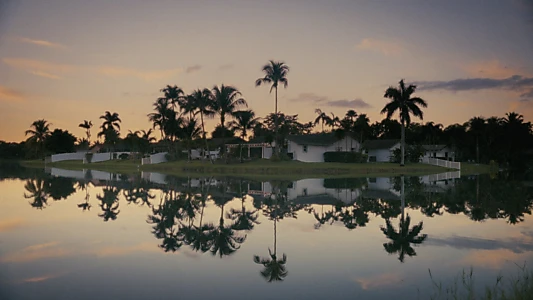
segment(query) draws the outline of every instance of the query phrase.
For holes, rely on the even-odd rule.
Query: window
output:
[[[342,150],[342,148],[343,147],[340,146],[336,147],[336,151],[339,152],[343,151]]]
[[[353,148],[352,146],[351,151],[354,152],[355,150],[354,146]]]
[[[445,152],[445,158],[448,158],[448,152]]]
[[[304,188],[303,191],[303,195],[306,196],[308,195],[308,191],[307,188]]]
[[[369,178],[369,182],[372,183],[376,183],[377,181],[377,179],[375,178]]]
[[[306,153],[308,152],[308,146],[307,145],[303,145],[303,152]]]
[[[377,160],[376,156],[369,156],[369,161],[372,162],[376,162]]]

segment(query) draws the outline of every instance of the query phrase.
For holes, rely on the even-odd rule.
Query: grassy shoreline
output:
[[[398,164],[385,163],[348,164],[340,163],[306,163],[294,161],[274,162],[263,160],[244,163],[228,164],[218,162],[214,164],[203,161],[195,161],[191,162],[183,161],[170,162],[152,165],[141,165],[139,160],[128,160],[124,161],[112,161],[84,164],[80,161],[67,161],[47,164],[46,167],[54,167],[73,170],[87,169],[129,174],[134,174],[143,171],[157,172],[169,175],[182,176],[198,175],[207,176],[253,177],[258,178],[281,179],[321,178],[350,177],[384,177],[404,175],[420,176],[447,172],[450,169],[424,164],[408,164],[401,168]],[[463,164],[461,172],[465,175],[488,173],[490,168],[486,165]],[[41,161],[22,161],[21,164],[27,167],[44,168],[45,164]]]

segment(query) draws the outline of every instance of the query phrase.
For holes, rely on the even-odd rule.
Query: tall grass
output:
[[[494,283],[481,290],[476,288],[474,271],[472,267],[467,271],[463,269],[462,273],[455,277],[453,283],[448,285],[443,285],[442,283],[435,280],[430,269],[429,273],[434,289],[433,293],[429,298],[433,300],[447,299],[460,300],[529,300],[533,299],[533,272],[528,269],[526,264],[521,266],[516,264],[518,269],[516,274],[505,277],[501,274],[497,276]]]

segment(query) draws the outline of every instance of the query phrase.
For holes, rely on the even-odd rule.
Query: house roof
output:
[[[296,135],[290,135],[286,138],[293,142],[301,145],[305,145],[324,146],[330,145],[338,141],[334,133],[314,133],[316,134]]]
[[[422,148],[426,151],[438,151],[443,149],[447,147],[447,145],[441,144],[439,145],[422,145]]]
[[[400,142],[400,140],[394,139],[384,139],[382,140],[368,140],[364,142],[363,147],[364,148],[368,150],[385,149],[389,149]]]

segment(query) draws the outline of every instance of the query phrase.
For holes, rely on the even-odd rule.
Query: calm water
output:
[[[460,177],[454,173],[428,177],[341,179],[307,179],[294,182],[280,181],[259,182],[232,178],[175,178],[147,172],[135,178],[100,172],[82,172],[53,169],[44,171],[5,168],[0,172],[0,299],[332,299],[388,299],[395,296],[404,299],[425,299],[434,292],[428,272],[429,268],[435,279],[444,283],[451,282],[458,273],[473,266],[477,285],[492,284],[499,273],[514,274],[518,268],[513,264],[533,260],[533,219],[530,214],[533,203],[533,188],[521,182],[483,177]]]

